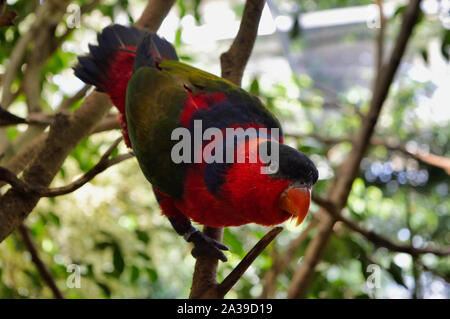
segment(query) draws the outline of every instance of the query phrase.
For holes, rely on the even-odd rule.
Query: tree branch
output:
[[[59,24],[64,17],[69,2],[61,2],[57,14],[53,15],[49,18],[45,19],[39,27],[39,31],[33,39],[33,47],[35,48],[28,53],[25,72],[22,84],[26,99],[29,113],[40,111],[41,107],[40,103],[41,97],[41,76],[42,70],[46,62],[56,51],[62,44],[68,36],[72,33],[75,28],[68,28],[61,36],[56,37],[55,33],[57,25]],[[98,4],[100,0],[92,0],[91,2],[82,6],[80,10],[80,16],[90,11]]]
[[[104,158],[98,163],[90,170],[81,177],[75,181],[65,186],[43,190],[39,192],[39,195],[43,197],[53,197],[67,194],[75,191],[90,181],[96,176],[101,173],[105,170],[110,167],[126,160],[135,157],[132,153],[125,154],[119,155],[111,159]]]
[[[3,167],[0,167],[0,180],[8,183],[17,191],[24,194],[34,194],[43,197],[54,197],[70,193],[78,189],[87,183],[99,174],[108,168],[123,161],[133,157],[134,155],[130,153],[119,155],[111,159],[109,157],[123,138],[121,137],[114,142],[102,156],[99,162],[91,169],[82,176],[73,182],[65,186],[53,188],[45,188],[29,185],[17,177],[14,173]]]
[[[339,168],[337,176],[333,184],[329,189],[329,197],[337,209],[339,213],[346,204],[354,180],[358,174],[361,161],[366,152],[382,108],[390,87],[402,58],[408,42],[418,18],[420,9],[420,0],[411,0],[404,13],[402,22],[396,43],[388,61],[380,70],[377,75],[379,79],[372,95],[369,112],[364,116],[362,124],[354,139],[352,149],[343,163]],[[336,221],[336,216],[329,216],[320,225],[318,233],[308,246],[302,263],[295,273],[288,292],[287,298],[300,298],[304,295],[311,279],[315,268],[322,256],[332,232],[333,227]]]
[[[318,219],[313,219],[307,227],[307,228],[300,233],[298,237],[290,242],[288,247],[283,254],[277,256],[273,258],[273,264],[271,268],[267,271],[264,277],[264,281],[263,290],[259,298],[265,299],[268,298],[273,298],[276,291],[276,282],[279,275],[284,272],[289,265],[293,258],[295,253],[300,246],[305,240],[313,229],[318,225]]]
[[[9,11],[5,13],[0,13],[0,28],[7,26],[12,26],[14,25],[14,21],[17,17],[18,15],[16,11]]]
[[[402,252],[407,253],[413,256],[430,253],[439,256],[446,256],[450,255],[450,247],[446,247],[442,249],[439,249],[431,247],[416,248],[411,245],[405,245],[397,244],[370,230],[367,230],[361,227],[355,222],[350,219],[343,216],[339,212],[336,207],[332,202],[314,195],[312,198],[315,203],[324,208],[327,213],[333,216],[337,220],[342,222],[350,229],[363,235],[368,241],[372,242],[375,246],[380,247],[384,247],[392,251],[398,252]]]
[[[375,57],[376,55],[375,62],[376,66],[377,74],[380,74],[381,67],[383,66],[384,48],[385,22],[386,22],[385,17],[383,11],[383,0],[375,0],[376,4],[378,8],[379,14],[379,27],[376,40],[376,52]]]
[[[191,293],[191,298],[223,298],[229,291],[237,282],[254,261],[263,251],[275,238],[283,229],[282,227],[274,227],[263,236],[232,271],[220,284],[215,284],[210,285],[208,289],[204,291],[202,291],[201,295],[192,295]],[[209,282],[208,278],[203,278]],[[214,282],[215,280],[215,272],[214,274]],[[212,273],[208,273],[209,276]]]
[[[117,115],[115,114],[112,114],[105,116],[105,118],[100,122],[98,124],[92,131],[94,133],[112,130],[115,129],[121,129],[120,124],[117,119]]]
[[[61,103],[57,108],[57,110],[64,110],[68,109],[74,104],[80,100],[85,97],[86,93],[93,87],[89,85],[84,85],[82,88],[73,95],[64,99]]]
[[[107,113],[110,108],[110,104],[106,95],[98,92],[93,92],[85,99],[80,107],[71,115],[57,114],[44,143],[42,147],[35,155],[23,173],[23,181],[29,185],[33,185],[41,187],[47,187],[51,182],[66,158],[78,143],[89,135],[97,124]],[[0,242],[4,240],[13,230],[21,224],[35,206],[40,199],[39,195],[33,194],[24,195],[13,189],[9,189],[0,199]],[[160,24],[158,21],[162,21],[163,17],[157,16],[152,16],[151,19],[158,19],[155,23],[148,23],[155,26]],[[160,11],[160,15],[165,15],[168,11]],[[162,4],[166,0],[158,0]],[[150,2],[155,2],[156,0],[150,0]],[[139,23],[139,28],[143,25]],[[46,1],[49,2],[54,3],[54,1]],[[140,19],[142,22],[146,19]],[[4,89],[4,92],[9,90]],[[23,56],[22,54],[19,61]]]
[[[238,85],[240,85],[244,69],[250,56],[256,39],[258,26],[264,5],[264,0],[247,0],[245,6],[239,30],[237,35],[228,51],[221,55],[221,59],[222,77]],[[190,298],[198,298],[202,296],[210,297],[204,293],[213,287],[217,286],[216,277],[218,262],[217,258],[205,257],[201,257],[197,259],[191,289]],[[216,229],[205,226],[203,232],[215,240],[222,241],[223,233],[223,229]]]
[[[395,151],[399,151],[419,161],[427,164],[433,166],[443,169],[450,176],[450,158],[433,154],[425,151],[419,150],[413,152],[407,149],[406,144],[408,143],[403,143],[386,141],[380,138],[372,138],[370,142],[373,145],[386,147],[388,149]]]
[[[20,173],[28,164],[34,157],[43,146],[48,135],[46,132],[39,135],[31,141],[24,147],[21,148],[20,151],[7,161],[4,167],[16,175]],[[115,115],[108,115],[92,129],[90,134],[98,133],[109,130],[116,129],[120,129],[120,126]],[[6,183],[0,180],[0,187],[4,186]]]
[[[152,32],[156,32],[157,31],[173,5],[175,2],[175,0],[149,0],[147,5],[140,17],[135,24],[138,27],[142,29],[147,29]]]
[[[222,77],[229,80],[239,86],[240,86],[244,70],[252,51],[256,38],[260,19],[265,2],[262,0],[247,0],[246,3],[242,19],[238,33],[228,51],[222,54],[220,57],[222,73]]]
[[[375,146],[383,146],[392,151],[398,151],[403,153],[406,155],[426,164],[437,167],[443,169],[450,176],[450,158],[444,156],[438,155],[433,154],[427,151],[419,150],[415,151],[411,151],[405,146],[409,142],[403,142],[393,141],[389,139],[388,140],[378,137],[372,137],[370,140],[370,145]],[[305,135],[299,134],[292,134],[288,133],[284,136],[299,138],[303,138],[310,137],[322,143],[331,145],[340,143],[344,142],[348,142],[353,143],[353,137],[333,137],[323,136],[316,134],[309,134]]]
[[[0,127],[20,124],[37,125],[41,125],[45,127],[49,125],[53,121],[54,115],[52,114],[46,114],[40,111],[40,110],[29,113],[26,118],[22,118],[15,115],[0,106]],[[72,96],[65,98],[55,110],[60,111],[68,110],[72,105],[80,100],[85,96],[87,92],[91,87],[90,85],[86,85],[82,88]],[[115,119],[117,123],[117,119],[115,118]]]
[[[243,275],[253,262],[276,237],[283,229],[282,227],[274,227],[250,250],[242,260],[224,280],[218,285],[217,290],[217,294],[219,298],[223,298],[228,291],[232,288]]]
[[[11,171],[15,174],[18,174],[23,171],[23,170],[34,157],[43,146],[46,139],[48,135],[47,133],[42,133],[23,147],[11,158],[7,161],[4,167]],[[7,183],[0,181],[0,188]]]
[[[20,68],[20,66],[26,54],[29,44],[33,42],[42,27],[51,24],[55,21],[60,21],[66,10],[67,5],[69,4],[70,0],[53,1],[47,0],[37,8],[34,21],[27,33],[26,33],[20,37],[11,54],[7,68],[2,80],[3,86],[3,93],[1,103],[4,108],[7,108],[13,100],[14,94],[11,90],[11,86]]]
[[[423,271],[429,272],[435,276],[439,277],[443,279],[448,283],[450,284],[450,275],[447,273],[442,273],[435,269],[433,269],[427,266],[419,259],[416,260],[416,261],[419,266],[422,267]]]
[[[41,259],[38,250],[30,232],[27,226],[21,224],[18,228],[18,230],[28,251],[30,252],[32,260],[36,267],[41,277],[51,290],[53,294],[56,299],[64,299],[64,296],[57,286],[55,281],[50,271]]]

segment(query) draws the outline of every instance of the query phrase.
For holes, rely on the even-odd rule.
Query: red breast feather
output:
[[[221,227],[238,226],[249,223],[255,223],[263,225],[276,225],[288,219],[291,215],[284,212],[279,208],[279,198],[282,191],[289,185],[289,181],[282,179],[274,179],[266,174],[261,174],[261,169],[266,165],[260,162],[254,163],[235,163],[227,170],[224,183],[219,194],[213,196],[205,184],[204,173],[205,164],[197,164],[189,170],[186,178],[183,199],[175,202],[175,206],[186,216],[199,223],[213,227]],[[261,139],[254,139],[237,149],[237,151],[245,151],[247,159],[249,151],[253,151]]]

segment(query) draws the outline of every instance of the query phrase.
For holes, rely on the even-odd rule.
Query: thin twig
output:
[[[377,75],[379,78],[371,100],[369,112],[364,117],[362,123],[353,141],[352,149],[338,170],[337,176],[329,190],[329,198],[337,208],[338,214],[345,206],[352,187],[353,182],[358,175],[361,161],[367,150],[385,100],[388,94],[390,87],[404,54],[406,47],[418,18],[420,9],[420,0],[411,0],[404,13],[402,22],[396,42],[388,61],[380,70]],[[289,298],[299,298],[304,296],[312,278],[314,270],[321,258],[331,235],[334,225],[337,220],[335,216],[328,216],[322,223],[318,229],[318,233],[310,243],[307,249],[301,265],[294,274],[287,296]]]
[[[375,53],[376,58],[375,62],[376,64],[376,68],[377,74],[381,74],[381,69],[383,65],[384,51],[384,46],[385,24],[385,17],[383,11],[383,0],[375,0],[376,4],[378,8],[379,16],[379,26],[376,41],[376,55]],[[375,80],[375,83],[378,79],[378,76]],[[375,91],[375,86],[374,89]]]
[[[80,100],[84,97],[91,87],[90,85],[84,85],[82,88],[73,95],[64,99],[61,103],[56,109],[59,110],[63,110],[68,109],[74,104]]]
[[[264,4],[264,0],[247,0],[245,6],[238,33],[228,51],[221,55],[221,65],[223,78],[229,80],[235,84],[240,85],[243,72],[251,53],[257,35],[257,31]],[[218,285],[216,279],[217,274],[218,258],[204,256],[197,259],[193,277],[193,281],[191,287],[190,298],[209,297],[205,292]],[[215,240],[222,241],[223,233],[223,229],[218,229],[205,226],[203,232]]]
[[[64,299],[64,296],[57,286],[52,274],[40,257],[38,250],[30,232],[27,226],[21,224],[18,228],[18,230],[28,251],[30,252],[32,260],[36,267],[41,277],[50,288],[55,298],[60,299]]]
[[[135,24],[138,27],[142,29],[146,29],[152,32],[156,32],[164,19],[175,2],[175,0],[149,0],[147,5],[140,17]]]
[[[274,227],[251,249],[241,261],[225,279],[218,285],[217,289],[219,298],[223,298],[228,291],[232,288],[254,261],[263,251],[275,238],[283,229],[282,227]]]
[[[402,252],[407,253],[413,256],[430,253],[439,256],[446,256],[450,255],[450,247],[447,247],[439,249],[430,247],[418,248],[411,245],[403,245],[397,244],[370,230],[366,230],[350,219],[343,216],[337,209],[334,203],[330,201],[317,196],[313,194],[312,198],[315,203],[324,208],[326,212],[327,212],[339,221],[343,222],[346,226],[352,230],[361,234],[368,240],[378,247],[384,247],[392,251],[398,252]]]
[[[275,238],[283,229],[282,227],[274,227],[265,234],[246,255],[241,261],[223,281],[219,284],[213,284],[209,285],[208,289],[202,291],[202,294],[200,295],[191,296],[191,298],[223,298],[229,291],[237,282],[241,278],[245,272],[251,265],[254,261],[263,251]],[[215,272],[214,274],[214,281],[215,279]]]
[[[383,146],[392,151],[398,151],[403,153],[423,163],[443,169],[450,176],[450,158],[443,156],[433,154],[427,151],[419,150],[413,151],[409,150],[406,146],[409,142],[402,142],[387,140],[377,137],[372,137],[370,140],[370,145],[377,146]],[[353,138],[349,137],[333,137],[323,136],[316,134],[310,134],[306,135],[300,134],[292,134],[288,133],[284,135],[286,136],[300,138],[305,138],[309,137],[314,139],[322,143],[327,144],[336,144],[344,142],[348,142],[353,143]]]
[[[14,173],[3,167],[0,167],[0,180],[7,182],[17,191],[24,194],[28,194],[31,193],[39,195],[41,197],[54,197],[67,194],[75,191],[87,183],[99,174],[108,168],[123,161],[133,157],[134,155],[130,153],[119,155],[111,159],[108,158],[115,149],[122,139],[122,136],[114,142],[102,156],[99,162],[92,168],[82,176],[73,182],[65,186],[53,188],[45,188],[29,185],[17,177]]]
[[[295,253],[300,246],[305,240],[313,229],[318,225],[318,219],[313,219],[309,224],[295,239],[290,242],[288,247],[283,254],[278,254],[272,259],[273,263],[272,267],[268,270],[264,277],[263,291],[259,297],[264,299],[269,298],[273,298],[275,293],[276,283],[278,276],[286,270],[293,258]]]
[[[53,114],[46,114],[40,111],[34,112],[29,113],[26,118],[22,118],[15,115],[7,111],[7,110],[0,106],[0,126],[6,126],[19,124],[38,125],[42,125],[46,126],[50,124],[53,120],[54,116]],[[84,97],[91,87],[90,85],[86,85],[78,91],[73,95],[64,99],[56,109],[58,111],[64,111]]]
[[[52,188],[40,192],[42,197],[53,197],[67,194],[73,192],[81,187],[87,183],[91,180],[96,176],[108,168],[121,162],[134,157],[133,153],[128,153],[119,155],[111,159],[102,160],[95,166],[81,177],[72,183],[62,187]]]
[[[107,131],[115,129],[120,129],[121,127],[119,122],[117,118],[117,114],[111,114],[106,116],[105,117],[101,122],[100,122],[96,125],[92,131],[92,133],[95,133]]]
[[[6,7],[6,0],[0,0],[0,14],[3,13]]]
[[[7,26],[12,26],[14,25],[14,21],[17,17],[18,15],[16,11],[12,10],[13,11],[8,11],[5,13],[1,13],[0,11],[0,28]]]
[[[1,103],[4,108],[8,108],[14,98],[14,94],[11,90],[11,87],[14,80],[26,55],[28,47],[33,41],[41,30],[42,27],[61,19],[65,13],[66,8],[70,1],[68,0],[63,0],[59,1],[46,1],[36,9],[34,22],[26,33],[20,37],[11,54],[9,63],[8,63],[6,71],[2,80],[3,88]]]
[[[64,17],[68,3],[64,3],[64,1],[59,1],[60,7],[58,11],[45,19],[39,27],[39,30],[33,39],[33,46],[40,49],[38,50],[30,50],[27,57],[25,73],[21,84],[23,87],[29,112],[39,112],[41,109],[41,90],[40,81],[42,70],[46,62],[57,50],[67,38],[75,29],[68,27],[62,35],[57,37],[55,33],[57,26]],[[98,4],[99,0],[94,0],[89,3],[82,6],[80,10],[80,16],[91,10]]]
[[[243,15],[238,33],[228,51],[222,54],[220,57],[222,73],[222,77],[229,80],[239,86],[240,86],[244,70],[252,51],[257,35],[259,23],[264,5],[264,0],[247,0],[244,10]]]
[[[58,173],[66,158],[79,142],[91,134],[93,129],[98,123],[107,113],[111,106],[106,95],[94,91],[86,97],[80,107],[68,116],[57,114],[53,122],[42,146],[33,156],[23,172],[23,180],[30,185],[37,185],[41,187],[48,187],[56,174]],[[20,193],[10,189],[0,199],[0,242],[4,240],[16,227],[18,227],[34,208],[40,199],[39,195],[31,194],[24,196]],[[24,50],[20,55],[14,57],[14,63],[12,63],[12,53],[10,63],[15,65],[11,70],[7,69],[10,74],[8,89],[15,77],[16,67],[22,62]],[[160,21],[167,15],[168,11],[161,11],[153,19]],[[28,35],[28,39],[21,37],[22,49],[25,50],[27,45],[24,41],[31,41]],[[60,3],[53,1],[45,1],[53,4]],[[4,86],[3,94],[8,91]],[[168,2],[165,0],[157,0],[161,2]],[[38,20],[37,13],[35,23]],[[7,104],[1,104],[6,108]],[[3,78],[2,83],[7,81]],[[143,28],[139,24],[138,28]],[[9,101],[9,96],[5,98]]]
[[[417,262],[418,265],[422,267],[424,271],[429,272],[434,275],[434,276],[439,277],[446,281],[446,282],[450,284],[450,275],[447,273],[442,273],[435,269],[433,269],[427,266],[418,258],[416,262]]]
[[[24,123],[26,123],[26,120],[23,118],[17,116],[9,112],[0,105],[0,127],[5,126],[14,125]]]

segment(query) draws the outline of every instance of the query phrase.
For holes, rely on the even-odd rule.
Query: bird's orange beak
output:
[[[280,200],[280,208],[284,211],[288,213],[293,215],[293,218],[297,217],[297,226],[300,225],[306,216],[309,209],[311,197],[311,189],[307,187],[298,188],[294,187],[288,189],[282,193]]]

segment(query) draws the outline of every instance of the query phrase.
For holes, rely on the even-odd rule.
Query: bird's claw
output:
[[[214,257],[224,262],[228,261],[226,257],[222,250],[230,250],[227,246],[213,239],[199,231],[195,231],[190,237],[188,241],[193,242],[195,246],[191,252],[194,258],[197,258],[201,256],[207,256]]]

